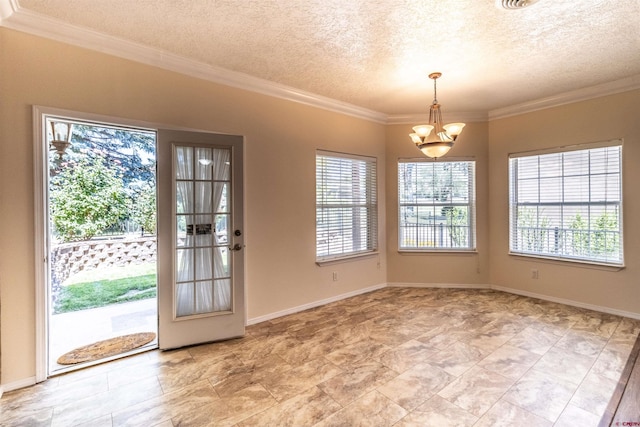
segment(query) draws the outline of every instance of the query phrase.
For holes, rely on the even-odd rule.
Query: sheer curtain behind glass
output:
[[[226,149],[178,146],[176,150],[176,223],[177,227],[176,256],[176,317],[231,310],[231,292],[230,261],[227,234],[230,215],[227,191],[229,187],[230,151]]]

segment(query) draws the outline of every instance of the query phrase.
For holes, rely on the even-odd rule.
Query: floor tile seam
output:
[[[510,389],[510,387],[492,406],[479,417],[473,425],[477,425],[485,416],[487,414],[495,407],[502,402],[504,402],[508,404],[516,407],[520,410],[525,412],[533,416],[533,417],[540,418],[546,421],[549,421],[554,424],[557,420],[551,421],[544,417],[540,416],[517,404],[510,401],[504,399],[505,396]]]
[[[28,417],[30,417],[34,414],[25,415],[21,415],[17,411],[16,416],[6,419],[3,418],[2,421],[9,421],[12,423],[10,424],[0,424],[0,426],[6,425],[7,426],[13,426],[17,424],[13,424],[14,422],[19,421]],[[47,418],[48,418],[50,422],[53,417],[54,407],[46,407],[48,408],[34,410],[34,413],[48,411],[50,411],[50,413]],[[3,415],[5,414],[3,411]]]
[[[583,380],[578,387],[573,393],[571,398],[567,404],[567,406],[570,405],[573,400],[575,396],[582,386],[586,381],[590,374],[600,377],[602,377],[602,376],[594,372],[592,373],[593,366],[585,376]],[[603,413],[599,414],[589,409],[586,409],[582,407],[580,407],[574,404],[574,406],[575,406],[589,413],[601,418],[604,414]],[[610,393],[609,400],[615,391],[615,386],[614,390]],[[602,378],[610,379],[611,378],[606,377]],[[616,381],[616,386],[618,382],[619,381]],[[606,407],[605,410],[606,412]]]
[[[446,401],[452,405],[456,407],[462,411],[472,416],[477,418],[476,423],[478,422],[481,417],[479,417],[472,413],[467,410],[468,409],[463,408],[450,400],[444,397],[438,393],[436,393],[428,399],[427,400],[427,401],[436,396]],[[415,409],[413,410],[416,412],[421,412],[419,411],[415,411]]]
[[[534,364],[533,364],[516,379],[515,379],[513,383],[503,394],[500,399],[502,399],[528,374],[533,371],[540,372],[546,375],[546,372],[541,371],[534,369],[535,365],[547,354],[552,347],[550,347],[544,354],[540,355]],[[531,411],[529,411],[518,404],[512,402],[508,400],[504,400],[507,402],[521,409],[531,413]],[[550,422],[556,423],[557,419]],[[548,418],[540,417],[546,420]],[[537,416],[539,415],[533,414]],[[532,353],[537,354],[538,353]]]
[[[123,413],[132,407],[144,404],[144,403],[154,399],[158,399],[162,398],[160,404],[152,406],[151,409],[159,407],[163,408],[168,405],[164,398],[167,394],[177,393],[193,384],[192,383],[177,389],[173,390],[160,396],[156,396],[136,403],[123,408],[119,408],[117,411],[111,411],[111,422],[114,426],[114,417],[121,413]],[[218,402],[223,402],[223,400],[212,385],[208,378],[204,380],[201,379],[196,382],[200,382],[204,383],[206,381],[209,386],[216,395],[216,399],[206,404],[212,404]],[[176,415],[173,410],[168,410],[166,416],[169,418],[164,418],[152,425],[159,425],[169,420],[173,425],[173,419],[182,414]]]
[[[98,420],[101,418],[108,416],[112,419],[112,411],[109,411],[96,416],[88,420],[85,420],[79,423],[75,423],[72,425],[89,425],[89,424]],[[58,425],[62,426],[66,426],[69,425],[65,423],[57,424],[56,421],[56,416],[55,409],[50,419],[50,427],[54,427]],[[63,418],[58,413],[58,419]],[[113,424],[113,419],[112,422]]]
[[[502,399],[507,392],[517,383],[517,380],[505,376],[499,373],[491,371],[476,364],[474,367],[478,367],[478,368],[488,372],[499,376],[506,380],[511,382],[508,388],[503,392],[498,400],[496,400],[496,404],[500,399]]]
[[[556,350],[565,354],[568,353],[571,355],[576,356],[580,358],[593,358],[593,360],[590,366],[589,367],[589,371],[592,369],[594,364],[595,364],[602,353],[604,349],[604,347],[598,351],[597,355],[593,356],[591,356],[575,351],[572,349],[565,349],[561,347],[556,347],[556,345],[553,345],[550,350],[555,348]]]
[[[256,415],[261,414],[279,405],[279,403],[274,397],[273,400],[273,404],[270,406],[259,411],[254,413],[250,413],[242,418],[239,419],[234,422],[233,426],[237,426],[240,423]],[[225,417],[220,421],[225,421],[231,417],[235,417],[236,415],[234,414],[229,417]],[[175,425],[173,422],[173,416],[171,422]],[[267,392],[269,391],[265,389]]]

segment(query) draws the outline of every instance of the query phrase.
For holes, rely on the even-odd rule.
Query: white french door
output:
[[[158,133],[158,272],[159,348],[167,349],[242,336],[245,328],[243,203],[243,140],[240,136],[161,130]]]

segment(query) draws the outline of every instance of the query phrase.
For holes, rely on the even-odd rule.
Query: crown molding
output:
[[[295,102],[330,111],[383,124],[387,123],[387,115],[385,114],[284,85],[214,66],[141,44],[135,43],[85,28],[76,26],[21,8],[16,0],[0,0],[0,26],[111,55],[220,84]]]
[[[445,123],[460,122],[468,123],[469,122],[486,122],[488,118],[487,114],[483,112],[446,112],[446,119]],[[387,118],[387,124],[414,124],[427,122],[428,114],[426,111],[425,113],[420,113],[396,115],[389,115]]]
[[[626,78],[571,91],[536,100],[526,102],[506,107],[488,111],[488,120],[490,121],[527,113],[550,108],[596,98],[634,90],[640,89],[640,73]]]
[[[0,23],[12,15],[18,8],[17,0],[0,0]]]

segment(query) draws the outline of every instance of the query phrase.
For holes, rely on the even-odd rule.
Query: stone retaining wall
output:
[[[82,271],[111,266],[123,266],[155,261],[157,249],[156,236],[151,236],[132,239],[95,240],[60,244],[54,247],[51,254],[51,277],[52,295],[54,300],[62,283],[72,275]]]

